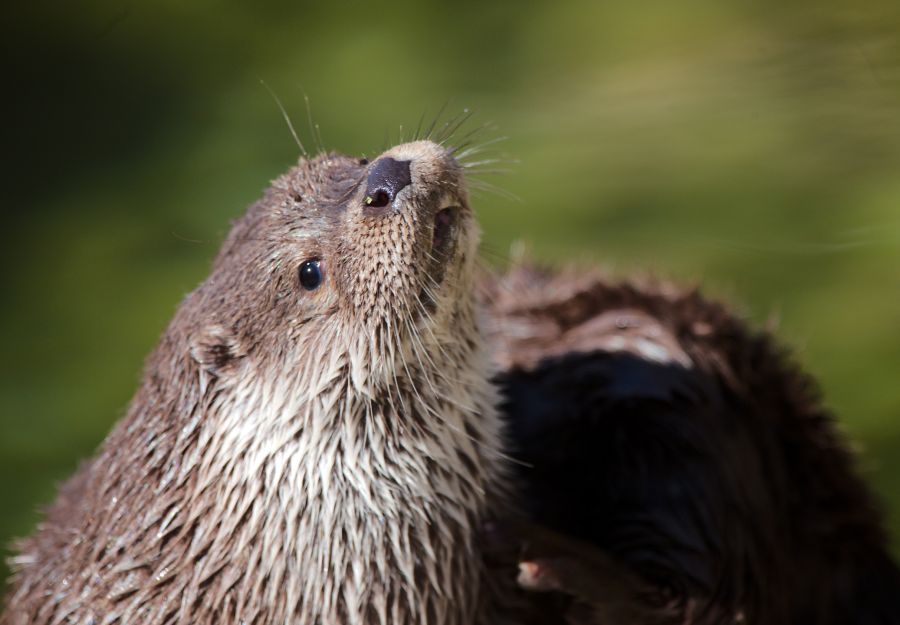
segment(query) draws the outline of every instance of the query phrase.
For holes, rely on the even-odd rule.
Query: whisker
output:
[[[505,168],[487,168],[485,169],[477,169],[470,171],[465,172],[469,175],[509,175],[515,172],[513,169]]]
[[[529,467],[534,466],[530,464],[483,443],[483,442],[456,427],[441,416],[443,415],[436,414],[435,416],[447,425],[468,439],[479,448],[486,450],[509,462],[522,466]],[[435,390],[437,396],[464,411],[476,416],[481,416],[477,412],[471,408],[460,404],[447,395]],[[433,300],[436,296],[425,286],[426,291]],[[434,371],[439,370],[431,360],[432,367]],[[417,302],[421,305],[421,301],[416,297]],[[431,281],[434,282],[432,277]]]
[[[389,337],[388,344],[390,345],[391,359],[390,367],[393,377],[398,401],[404,414],[408,414],[403,398],[395,366],[396,360],[395,346],[400,347],[400,337],[398,331],[396,339],[394,337],[391,329],[390,318],[386,320]]]
[[[416,349],[415,344],[410,344],[411,353],[417,360],[420,369],[434,396],[445,401],[469,414],[478,416],[477,411],[471,407],[463,405],[451,397],[440,391],[429,377],[429,372],[434,372],[440,375],[439,369],[429,355],[423,344],[418,342],[422,349],[421,353]],[[427,404],[412,384],[415,395],[427,412],[443,424],[466,438],[477,447],[488,451],[510,462],[525,466],[531,465],[491,447],[461,429],[447,419],[435,409]],[[411,338],[419,336],[411,326],[411,314],[406,304],[407,316],[406,321]],[[430,369],[426,368],[421,358],[421,354],[425,355],[431,365]],[[414,300],[422,307],[421,301],[416,295]],[[449,358],[449,354],[444,353],[445,358]],[[452,384],[452,381],[442,378],[447,382]],[[440,348],[440,342],[434,344]],[[433,293],[428,295],[434,299]],[[433,278],[427,277],[434,283]],[[425,326],[430,332],[430,327]]]
[[[476,168],[482,165],[497,164],[517,164],[521,161],[515,159],[497,158],[492,158],[488,159],[484,159],[476,161],[462,161],[461,163],[463,167],[467,169]]]
[[[469,179],[468,183],[470,188],[476,190],[494,194],[516,202],[522,202],[521,198],[515,194],[502,188],[482,180],[474,179]]]
[[[297,134],[290,118],[286,110],[278,97],[275,93],[264,80],[260,79],[260,82],[269,93],[275,101],[297,145],[304,157],[308,158],[309,156],[305,148]]]
[[[308,122],[311,134],[316,142],[317,152],[320,154],[325,151],[319,130],[319,124],[314,124],[311,109],[310,99],[307,94],[304,92],[303,94],[306,106]]]
[[[488,257],[494,261],[505,267],[510,266],[512,261],[508,253],[504,253],[483,243],[481,244],[479,251],[480,256],[484,257]]]
[[[474,144],[474,138],[486,130],[495,130],[496,126],[491,122],[486,122],[474,128],[460,138],[459,142],[450,148],[451,154],[455,154]]]
[[[469,156],[482,152],[488,147],[504,141],[508,140],[508,136],[500,136],[489,140],[479,143],[460,151],[460,152],[454,155],[457,160],[458,161],[464,160]]]
[[[431,337],[433,343],[443,357],[449,360],[450,356],[443,347],[440,342],[434,334],[429,324],[424,324]],[[445,377],[439,366],[438,368],[426,351],[426,355],[431,363],[433,371],[446,382],[451,384],[454,382]],[[423,304],[417,295],[415,295],[415,300],[421,311],[423,318],[428,319],[428,313]],[[424,348],[424,344],[422,344],[423,350]]]
[[[430,139],[437,123],[438,123],[449,103],[449,100],[446,100],[441,106],[438,111],[436,115],[429,126],[424,138]]]
[[[468,109],[463,109],[463,111],[449,118],[438,131],[433,140],[438,143],[442,143],[447,137],[448,129],[456,123],[460,118],[468,112]]]
[[[425,111],[424,108],[419,120],[415,132],[413,136],[413,140],[419,140],[421,137],[421,133],[422,127],[425,117]]]
[[[438,138],[437,143],[443,145],[450,140],[463,124],[465,124],[475,113],[466,107],[462,113],[452,120],[446,125],[444,130]]]
[[[214,241],[208,240],[204,240],[192,239],[179,234],[175,231],[171,231],[171,235],[175,238],[182,241],[197,244],[208,244]]]

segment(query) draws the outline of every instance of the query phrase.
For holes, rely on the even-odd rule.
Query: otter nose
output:
[[[383,157],[376,161],[368,174],[365,198],[364,202],[367,207],[379,208],[387,206],[393,202],[399,192],[411,183],[410,160],[398,160],[388,157]]]

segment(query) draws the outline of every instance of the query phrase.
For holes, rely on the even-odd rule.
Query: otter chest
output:
[[[404,418],[369,404],[329,411],[300,409],[296,417],[256,418],[216,429],[223,438],[214,447],[228,451],[224,462],[212,462],[209,468],[228,478],[222,483],[226,504],[222,510],[241,519],[224,519],[221,525],[234,527],[232,536],[224,535],[235,561],[226,565],[233,587],[255,586],[251,593],[259,598],[258,609],[274,622],[356,624],[471,624],[479,609],[480,560],[473,547],[473,534],[483,521],[489,471],[475,443],[466,434],[466,414],[451,409],[431,418],[427,428],[415,418]]]

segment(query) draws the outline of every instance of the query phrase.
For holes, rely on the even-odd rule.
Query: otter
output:
[[[496,396],[475,305],[473,275],[479,232],[470,208],[463,169],[449,148],[423,140],[395,146],[371,162],[330,153],[306,159],[277,179],[232,227],[205,281],[185,298],[148,361],[138,393],[95,457],[66,483],[35,534],[20,544],[6,610],[6,623],[166,623],[391,624],[468,625],[486,620],[491,607],[475,540],[482,525],[509,501]]]
[[[206,281],[185,298],[149,360],[137,396],[93,459],[66,483],[35,534],[20,544],[3,623],[292,623],[352,624],[609,623],[894,623],[899,615],[900,574],[888,555],[880,512],[812,385],[765,333],[754,333],[724,307],[672,286],[612,281],[593,272],[550,272],[519,264],[504,275],[479,275],[475,269],[478,235],[457,150],[427,139],[394,147],[372,161],[332,154],[302,159],[233,225]]]
[[[695,288],[685,289],[660,280],[612,278],[594,269],[547,270],[525,262],[487,283],[488,328],[508,425],[507,439],[527,520],[506,523],[494,541],[519,568],[519,585],[541,595],[543,622],[576,625],[627,624],[900,625],[900,569],[891,558],[880,505],[858,473],[850,447],[823,404],[815,383],[768,332],[753,330],[724,305],[704,298]]]

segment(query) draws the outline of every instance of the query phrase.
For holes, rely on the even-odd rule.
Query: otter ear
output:
[[[205,373],[217,377],[227,374],[235,369],[238,361],[247,354],[233,332],[217,324],[211,324],[202,327],[191,336],[190,343],[190,355],[201,367],[201,379]]]

